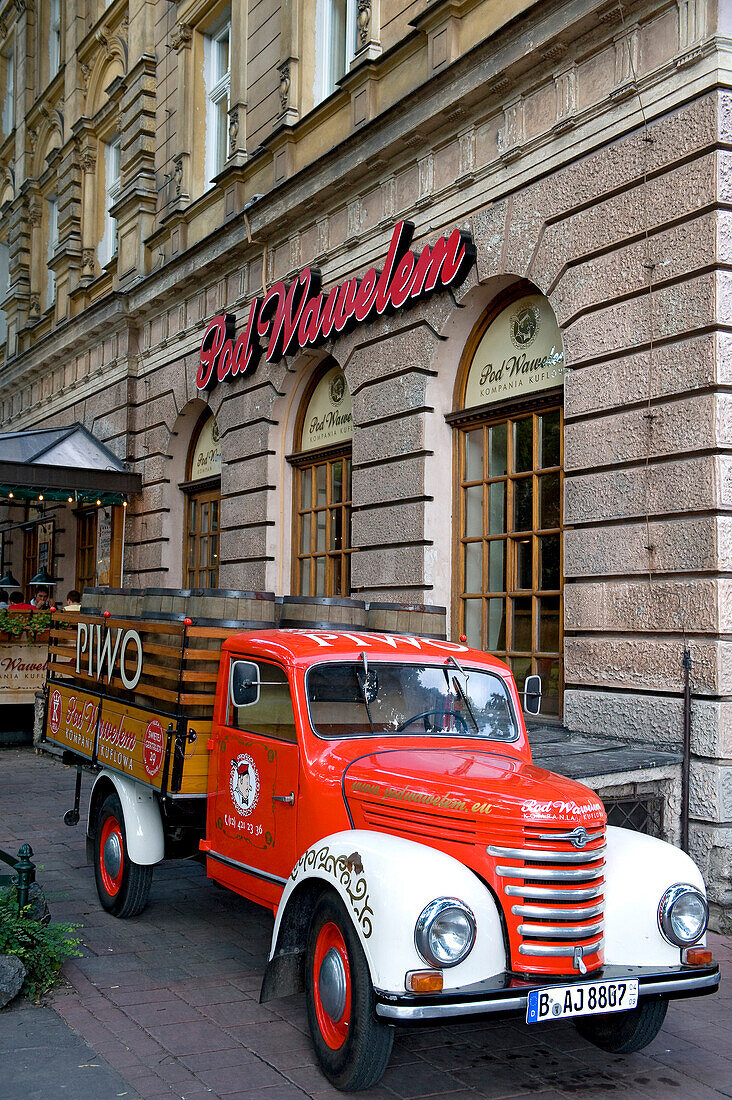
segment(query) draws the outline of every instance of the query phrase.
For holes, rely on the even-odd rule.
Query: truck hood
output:
[[[443,819],[457,824],[463,819],[483,831],[495,824],[519,826],[530,823],[569,826],[604,825],[606,817],[602,802],[594,792],[577,782],[496,751],[410,747],[406,749],[385,749],[357,759],[346,770],[344,778],[345,792],[356,827],[379,828],[408,833],[398,823]]]

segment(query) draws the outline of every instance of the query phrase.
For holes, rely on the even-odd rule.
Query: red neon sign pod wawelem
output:
[[[350,331],[354,326],[409,306],[442,290],[459,287],[465,280],[475,260],[475,249],[470,233],[459,229],[438,239],[434,245],[425,245],[418,255],[410,250],[415,226],[405,219],[395,225],[383,269],[369,268],[362,279],[350,278],[323,294],[321,275],[317,268],[305,267],[289,286],[282,282],[275,283],[263,297],[251,300],[246,328],[236,337],[234,315],[220,313],[209,322],[202,340],[196,383],[199,391],[210,389],[218,383],[252,373],[263,355],[265,362],[273,362],[298,350],[317,346],[327,339]]]

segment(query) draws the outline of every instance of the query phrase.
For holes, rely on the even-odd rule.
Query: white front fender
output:
[[[680,962],[680,948],[669,943],[661,934],[658,923],[658,909],[661,898],[668,887],[677,883],[689,883],[705,893],[705,885],[697,866],[687,854],[672,845],[639,832],[608,826],[605,873],[605,962],[610,965],[651,966],[678,966]],[[703,936],[699,944],[707,942]]]
[[[120,800],[122,808],[129,856],[132,862],[141,865],[150,865],[160,862],[164,856],[164,835],[160,809],[151,789],[129,778],[110,771],[102,770],[95,779],[90,798],[90,814],[87,825],[87,836],[91,835],[94,824],[91,820],[91,809],[95,802],[94,791],[99,783],[104,780],[111,781]]]
[[[329,835],[306,851],[293,869],[279,905],[273,935],[270,959],[276,954],[279,933],[292,898],[307,880],[322,880],[340,896],[358,934],[368,962],[374,987],[385,992],[405,992],[405,973],[429,966],[418,953],[414,941],[415,924],[423,909],[438,897],[454,897],[465,903],[474,913],[477,931],[475,945],[465,961],[444,971],[445,989],[453,989],[501,973],[507,966],[500,914],[490,890],[473,871],[449,855],[410,840],[367,830],[352,830]],[[302,939],[297,948],[304,951]]]

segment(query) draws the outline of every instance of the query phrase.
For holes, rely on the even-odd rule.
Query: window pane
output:
[[[533,477],[528,477],[513,482],[514,506],[514,519],[513,526],[515,531],[526,531],[533,529],[533,510],[532,506],[533,494]]]
[[[559,596],[542,597],[539,601],[539,649],[544,652],[559,652]]]
[[[464,629],[467,639],[468,645],[478,648],[482,647],[481,633],[482,627],[481,621],[482,611],[482,600],[478,599],[467,599],[464,604]]]
[[[464,548],[464,573],[465,577],[464,584],[464,591],[471,593],[482,593],[482,542],[467,543]]]
[[[315,513],[316,537],[316,551],[321,552],[326,549],[326,517],[327,513],[324,511]]]
[[[487,601],[488,620],[487,625],[487,649],[492,652],[504,651],[506,647],[506,600],[499,598],[492,598]]]
[[[482,480],[483,476],[483,429],[482,428],[465,433],[465,481]]]
[[[211,531],[217,531],[219,524],[219,500],[212,500],[210,506],[211,510],[210,514],[211,518]]]
[[[301,529],[300,552],[303,553],[310,553],[311,525],[311,514],[305,513],[301,518]]]
[[[310,595],[311,560],[308,557],[300,562],[300,574],[299,595]]]
[[[203,568],[208,566],[209,562],[208,555],[208,539],[205,537],[201,537],[199,544],[199,566]]]
[[[327,501],[326,497],[327,491],[327,466],[324,464],[316,467],[315,471],[316,481],[316,499],[315,503],[317,507],[322,507],[326,505]]]
[[[542,468],[560,466],[560,422],[559,409],[543,415],[539,418],[540,428],[540,464]]]
[[[489,499],[488,534],[501,534],[505,532],[506,496],[506,482],[496,482],[489,485]]]
[[[228,127],[228,95],[226,95],[215,103],[216,121],[216,171],[222,171],[227,157]]]
[[[560,527],[560,478],[558,473],[539,476],[539,508],[540,516],[539,521],[541,529]]]
[[[483,488],[481,484],[467,488],[465,491],[465,537],[472,537],[481,536],[483,532],[483,514],[482,510],[483,492]]]
[[[209,503],[204,501],[201,505],[201,524],[200,529],[202,533],[207,533],[209,529]]]
[[[190,500],[189,519],[189,530],[196,530],[198,523],[198,501],[194,498]]]
[[[316,558],[315,565],[315,595],[322,596],[326,594],[325,576],[326,574],[326,562],[325,557]]]
[[[505,591],[505,577],[506,573],[505,558],[505,542],[502,540],[494,540],[488,543],[488,589],[492,592],[501,592]]]
[[[333,557],[331,560],[331,565],[333,576],[333,590],[335,594],[339,594],[342,590],[342,560],[339,555]]]
[[[560,537],[559,534],[539,537],[539,557],[540,587],[544,589],[560,589]]]
[[[529,417],[514,422],[514,445],[513,466],[514,472],[530,471],[533,467],[533,417]]]
[[[521,652],[531,652],[533,648],[532,625],[532,597],[518,597],[513,600],[513,630],[512,649]]]
[[[541,714],[559,715],[559,707],[560,662],[557,657],[553,659],[540,659],[537,663],[537,671],[542,680]]]
[[[343,511],[340,507],[336,509],[331,509],[330,534],[330,550],[338,550],[342,549],[342,531]]]
[[[342,494],[343,486],[343,464],[342,459],[332,463],[331,470],[331,502],[336,503],[341,502],[343,498]]]
[[[505,476],[507,470],[507,423],[503,422],[490,428],[489,433],[489,477]]]
[[[531,673],[531,657],[522,657],[518,658],[514,657],[508,661],[512,670],[518,691],[520,696],[522,696],[526,676]],[[523,697],[521,700],[523,706]]]
[[[519,589],[532,589],[533,585],[532,581],[533,577],[532,562],[532,540],[529,538],[520,540],[515,542],[516,562],[516,587]]]
[[[218,561],[218,536],[214,535],[210,537],[210,565],[217,565]]]
[[[309,509],[312,505],[312,470],[309,466],[301,471],[301,482],[300,509]]]

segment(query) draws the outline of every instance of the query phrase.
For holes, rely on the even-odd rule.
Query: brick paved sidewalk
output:
[[[139,918],[119,922],[98,906],[92,869],[86,866],[83,821],[75,830],[63,826],[62,815],[72,803],[74,772],[26,748],[0,751],[0,845],[6,849],[30,841],[55,919],[82,921],[85,956],[65,967],[71,988],[52,995],[53,1008],[130,1084],[130,1095],[149,1100],[159,1097],[294,1100],[343,1096],[329,1086],[316,1067],[308,1036],[303,1000],[297,996],[258,1005],[258,994],[273,925],[269,914],[209,882],[197,862],[168,863],[156,868],[149,908]],[[725,984],[716,996],[672,1003],[662,1033],[643,1054],[611,1057],[582,1041],[571,1024],[550,1024],[534,1029],[517,1022],[477,1023],[400,1033],[383,1084],[361,1097],[412,1098],[433,1096],[446,1100],[515,1097],[622,1096],[700,1100],[732,1096],[731,993]],[[732,974],[732,939],[711,936],[716,956]],[[49,1082],[48,1097],[73,1094],[56,1075]],[[111,1100],[120,1094],[113,1088],[99,1091],[97,1100]]]

